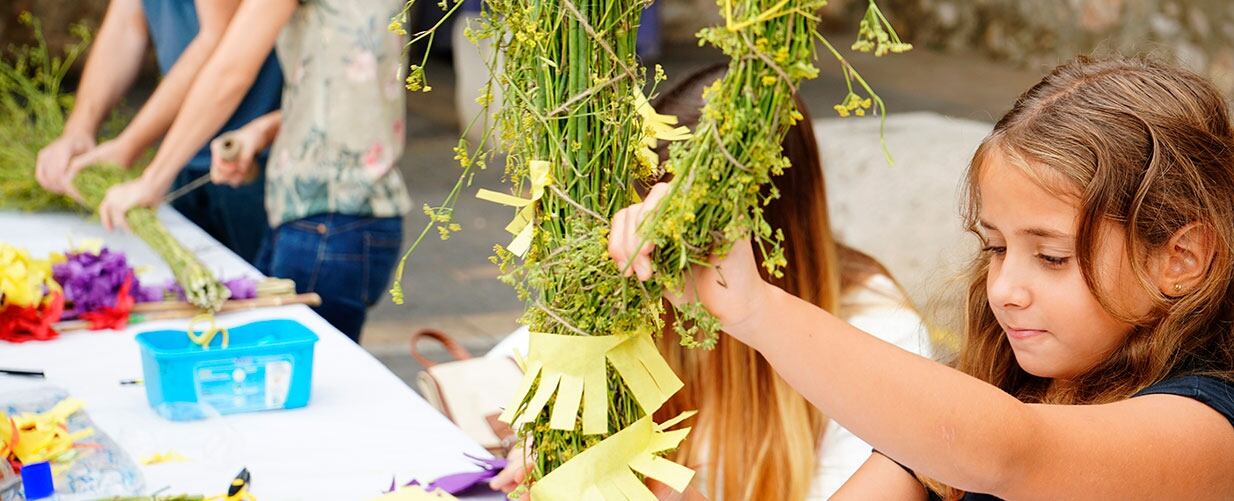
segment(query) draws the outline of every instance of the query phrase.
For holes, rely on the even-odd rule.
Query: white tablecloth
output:
[[[170,422],[158,416],[148,404],[142,386],[120,385],[120,380],[143,377],[134,333],[159,328],[186,329],[187,321],[159,321],[132,326],[124,331],[69,333],[51,342],[0,343],[0,367],[37,369],[47,372],[46,383],[61,387],[86,402],[85,409],[98,427],[119,443],[136,461],[151,453],[174,451],[188,458],[188,462],[143,466],[148,491],[170,486],[170,492],[218,494],[242,467],[250,468],[254,493],[262,500],[307,499],[369,499],[390,484],[392,478],[430,480],[445,474],[476,469],[462,454],[488,455],[366,351],[356,345],[305,306],[289,306],[218,317],[221,324],[229,327],[259,319],[288,318],[301,322],[317,334],[310,405],[301,409],[232,415],[191,422]],[[0,240],[29,250],[36,256],[68,249],[71,240],[103,238],[107,247],[125,252],[144,278],[163,280],[171,274],[156,254],[137,238],[121,232],[107,234],[97,223],[70,214],[23,214],[0,211]],[[169,230],[221,277],[258,274],[255,270],[174,211],[163,207],[158,214]],[[26,378],[0,376],[0,393],[35,383]]]

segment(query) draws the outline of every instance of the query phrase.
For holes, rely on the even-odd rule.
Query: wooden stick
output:
[[[315,293],[304,294],[271,296],[252,299],[226,301],[221,308],[218,313],[226,313],[287,305],[300,304],[311,306],[317,306],[321,304],[321,297]],[[188,302],[172,301],[151,303],[142,303],[134,306],[132,314],[139,315],[145,321],[184,318],[190,318],[203,311]],[[57,323],[55,327],[59,332],[64,332],[89,329],[89,322],[82,320],[71,320]]]

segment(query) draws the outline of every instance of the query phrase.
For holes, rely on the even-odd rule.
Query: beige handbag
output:
[[[413,334],[410,339],[410,355],[426,368],[417,375],[417,387],[426,400],[453,422],[468,436],[499,457],[504,457],[514,440],[513,429],[496,419],[513,396],[522,377],[522,373],[515,362],[508,358],[473,357],[465,348],[449,336],[436,330],[425,329]],[[426,338],[438,342],[455,360],[439,364],[426,358],[419,351],[419,342]]]

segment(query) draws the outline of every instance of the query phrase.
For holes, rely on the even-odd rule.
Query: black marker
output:
[[[30,370],[10,369],[0,368],[0,374],[29,377],[45,378],[45,373],[42,371]]]

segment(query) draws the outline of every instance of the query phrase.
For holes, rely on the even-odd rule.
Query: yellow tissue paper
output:
[[[505,247],[513,254],[521,257],[525,255],[530,246],[535,226],[533,222],[535,211],[535,202],[541,198],[546,188],[552,184],[551,169],[551,164],[541,160],[533,160],[528,163],[529,175],[532,185],[530,198],[523,198],[486,189],[480,189],[476,196],[480,199],[521,209],[506,227],[505,230],[516,237]]]
[[[640,481],[635,472],[659,481],[680,493],[688,486],[694,474],[693,470],[656,455],[676,448],[689,432],[689,427],[671,431],[665,431],[695,413],[687,412],[658,425],[650,417],[645,417],[579,454],[531,486],[531,497],[536,501],[570,501],[657,500],[652,492]]]
[[[607,410],[608,398],[606,358],[618,372],[646,413],[652,413],[683,385],[656,349],[649,333],[603,336],[583,336],[561,335],[532,332],[530,338],[530,348],[525,363],[525,373],[513,400],[500,417],[501,421],[518,426],[534,420],[553,396],[557,395],[550,416],[550,428],[561,430],[574,430],[580,404],[583,410],[582,425],[584,435],[608,433]],[[539,382],[526,407],[521,406],[539,378]]]
[[[0,411],[0,458],[5,458],[11,455],[23,464],[70,459],[74,452],[73,447],[76,442],[94,434],[93,428],[87,428],[73,432],[68,432],[66,424],[68,418],[83,407],[83,402],[75,398],[66,398],[51,409],[41,414],[22,414],[10,417]]]

